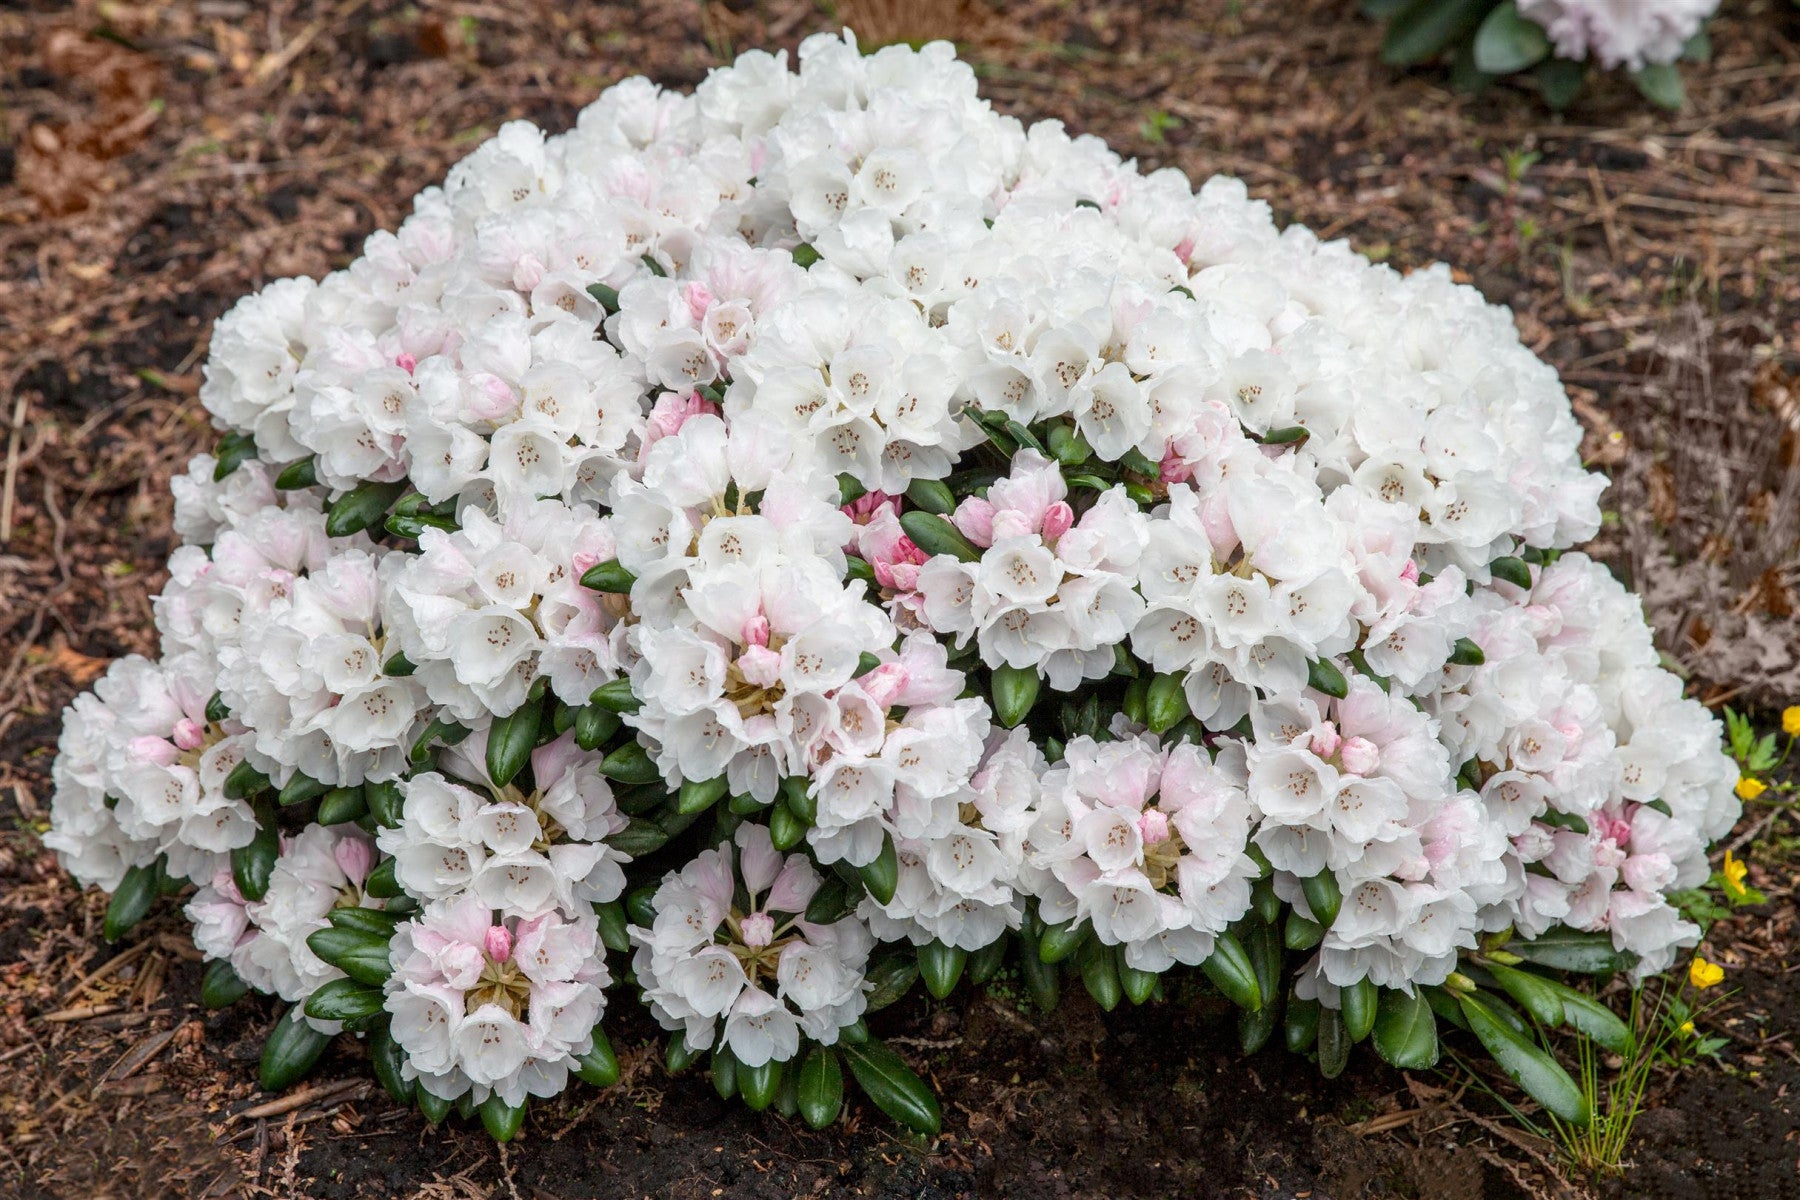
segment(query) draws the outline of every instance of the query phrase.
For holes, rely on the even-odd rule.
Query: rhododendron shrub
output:
[[[1719,7],[1719,0],[1361,0],[1364,13],[1388,23],[1382,49],[1383,62],[1405,67],[1451,57],[1453,82],[1464,91],[1481,91],[1499,77],[1530,71],[1544,101],[1559,111],[1575,101],[1591,68],[1626,71],[1644,97],[1665,108],[1681,109],[1686,93],[1676,65],[1682,59],[1704,61],[1712,53],[1704,25]]]
[[[113,892],[106,932],[121,937],[162,892],[185,892],[213,1004],[255,988],[291,1003],[263,1059],[265,1086],[297,1079],[335,1035],[366,1036],[381,1082],[437,1120],[458,1107],[510,1137],[529,1098],[618,1077],[603,1017],[638,999],[667,1031],[673,1067],[705,1056],[720,1091],[828,1123],[850,1078],[908,1125],[935,1128],[936,1102],[864,1021],[920,979],[938,997],[1012,963],[1041,1006],[1076,976],[1104,1007],[1167,995],[1165,973],[1193,969],[1238,1007],[1246,1050],[1282,1035],[1334,1074],[1359,1040],[1405,1067],[1434,1062],[1440,1012],[1517,1064],[1525,1054],[1502,993],[1608,1038],[1623,1026],[1546,971],[1659,973],[1699,937],[1668,897],[1707,878],[1706,848],[1739,814],[1717,724],[1660,665],[1637,601],[1575,546],[1598,530],[1603,480],[1581,469],[1578,428],[1554,372],[1520,345],[1509,317],[1437,267],[1405,276],[1271,218],[1236,181],[1141,173],[1095,140],[995,114],[947,45],[861,55],[850,38],[816,37],[787,60],[754,51],[683,96],[634,78],[611,88],[562,136],[509,123],[342,272],[269,285],[219,319],[201,395],[224,436],[173,485],[179,547],[155,609],[161,659],[123,658],[65,714],[50,844],[75,877]]]

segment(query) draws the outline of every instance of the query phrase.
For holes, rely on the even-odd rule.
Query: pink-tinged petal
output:
[[[341,839],[333,848],[334,861],[352,886],[360,887],[374,865],[374,852],[371,844],[362,838],[353,836]]]
[[[981,547],[990,546],[995,539],[993,527],[996,506],[984,498],[969,496],[959,505],[952,516],[952,521],[960,532],[974,544]]]
[[[765,826],[745,824],[739,827],[735,838],[740,850],[740,868],[745,887],[753,899],[768,889],[781,870],[783,863],[782,854],[773,847],[770,835]]]
[[[796,855],[788,859],[771,886],[764,904],[765,909],[789,913],[803,913],[820,886],[820,878],[803,857]]]

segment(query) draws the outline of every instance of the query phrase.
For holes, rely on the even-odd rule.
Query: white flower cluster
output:
[[[1519,15],[1545,28],[1558,57],[1579,61],[1593,57],[1609,70],[1624,66],[1636,71],[1649,64],[1675,63],[1686,45],[1719,6],[1719,0],[1518,0]]]
[[[163,660],[122,659],[65,718],[50,843],[76,878],[114,890],[192,882],[197,943],[250,984],[300,1004],[330,994],[352,1030],[385,1020],[418,1084],[440,1100],[552,1094],[595,1048],[611,946],[664,1026],[758,1068],[859,1025],[880,943],[980,952],[1022,925],[1070,924],[1139,973],[1204,962],[1269,892],[1322,927],[1302,988],[1436,985],[1487,935],[1593,930],[1655,971],[1698,937],[1666,897],[1706,876],[1705,850],[1738,813],[1716,723],[1658,665],[1636,601],[1572,547],[1598,530],[1601,479],[1581,469],[1578,428],[1554,372],[1520,344],[1509,317],[1437,268],[1403,276],[1297,227],[1281,231],[1236,181],[1141,173],[1094,140],[996,115],[947,45],[861,54],[851,39],[810,38],[798,64],[753,51],[685,97],[633,79],[609,89],[563,136],[509,123],[344,272],[269,286],[219,320],[201,397],[227,438],[174,484],[180,547],[155,610]],[[313,954],[374,926],[348,905],[398,921],[382,988]]]

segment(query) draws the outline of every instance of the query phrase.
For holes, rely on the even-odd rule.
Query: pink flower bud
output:
[[[1325,721],[1315,728],[1311,737],[1311,748],[1315,754],[1324,759],[1332,758],[1343,744],[1343,740],[1335,724],[1330,721]]]
[[[373,867],[373,851],[369,843],[359,838],[352,837],[340,840],[333,849],[334,860],[351,884],[360,887]]]
[[[878,490],[868,492],[846,505],[841,506],[841,511],[859,525],[865,525],[884,508],[891,507],[897,512],[899,505],[898,498]]]
[[[1046,509],[1041,529],[1042,536],[1047,543],[1056,541],[1074,525],[1074,513],[1066,501],[1056,501]]]
[[[684,286],[682,293],[690,314],[696,322],[703,319],[707,310],[713,303],[715,298],[708,287],[703,282],[691,281]]]
[[[976,546],[985,547],[992,545],[994,539],[993,526],[995,507],[988,499],[972,496],[961,502],[952,515],[951,520],[958,530]]]
[[[152,736],[140,736],[131,739],[127,744],[129,758],[139,762],[147,762],[166,767],[174,764],[179,756],[177,748],[166,739]]]
[[[757,687],[770,687],[780,680],[781,666],[781,655],[763,645],[753,645],[746,648],[738,657],[735,664],[745,681]]]
[[[885,709],[891,707],[895,698],[909,683],[909,673],[905,666],[896,661],[879,665],[861,677],[859,682],[864,691],[878,707]]]
[[[1380,756],[1378,748],[1370,741],[1361,737],[1351,737],[1344,740],[1340,750],[1340,760],[1346,773],[1364,777],[1374,771],[1379,762]]]
[[[1190,262],[1195,246],[1195,237],[1190,234],[1182,239],[1173,249],[1174,254],[1184,265]]]
[[[765,615],[759,614],[746,620],[742,633],[741,642],[747,646],[767,647],[770,634],[770,625]]]
[[[1168,485],[1189,480],[1193,475],[1193,468],[1172,446],[1159,464],[1159,479],[1163,484]]]
[[[410,375],[414,372],[417,364],[417,357],[410,353],[403,352],[395,357],[395,364]]]
[[[1400,578],[1409,583],[1417,583],[1420,572],[1416,562],[1408,558],[1400,573]]]
[[[1154,845],[1168,840],[1170,833],[1170,826],[1167,816],[1158,808],[1149,808],[1140,814],[1137,824],[1143,842],[1147,845]]]
[[[759,949],[770,944],[774,936],[774,919],[766,913],[757,912],[745,916],[740,923],[740,933],[743,944],[752,949]]]
[[[601,560],[599,555],[589,552],[577,552],[572,559],[572,567],[577,580]]]
[[[513,947],[513,940],[510,933],[503,924],[495,924],[486,931],[483,942],[484,953],[495,963],[504,963],[510,958]]]
[[[517,396],[505,381],[492,374],[479,374],[468,381],[472,386],[465,390],[467,401],[467,417],[476,420],[498,420],[511,414],[518,406],[519,401]]]
[[[192,750],[200,748],[204,743],[204,729],[201,723],[191,718],[185,718],[176,724],[170,738],[181,750]]]

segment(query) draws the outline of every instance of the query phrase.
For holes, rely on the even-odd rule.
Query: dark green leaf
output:
[[[1035,705],[1041,689],[1041,681],[1035,668],[1015,668],[1008,665],[993,669],[991,691],[996,720],[1003,726],[1009,728],[1017,726]]]
[[[1667,110],[1679,111],[1685,102],[1685,90],[1678,68],[1672,63],[1650,63],[1632,74],[1632,79],[1640,93],[1654,104]]]
[[[643,746],[634,740],[626,743],[607,754],[601,764],[601,771],[610,778],[627,785],[642,785],[656,782],[661,779],[660,771]]]
[[[332,925],[312,932],[307,938],[307,945],[323,962],[341,969],[352,979],[363,984],[378,987],[393,973],[389,945],[391,933],[379,934]]]
[[[1547,57],[1552,49],[1549,37],[1542,26],[1520,15],[1515,0],[1505,0],[1487,16],[1477,31],[1473,46],[1474,61],[1481,71],[1497,75],[1509,74],[1529,68]]]
[[[738,1095],[738,1076],[740,1064],[727,1045],[719,1044],[714,1049],[711,1057],[709,1073],[716,1093],[723,1099],[728,1100]]]
[[[1321,659],[1308,662],[1308,686],[1327,695],[1340,699],[1348,696],[1348,682],[1341,669],[1329,659]]]
[[[608,1038],[600,1028],[596,1027],[592,1032],[593,1043],[589,1051],[575,1057],[575,1072],[583,1081],[598,1087],[607,1087],[618,1081],[621,1073],[618,1061]]]
[[[950,488],[941,480],[915,479],[910,483],[905,494],[908,500],[917,508],[929,513],[945,516],[953,512],[956,506],[956,499]]]
[[[597,282],[587,286],[585,290],[610,314],[619,312],[619,296],[617,290],[602,282]]]
[[[1373,1032],[1373,1045],[1382,1059],[1395,1067],[1408,1070],[1423,1070],[1435,1065],[1439,1055],[1435,1016],[1421,988],[1411,995],[1395,989],[1385,989],[1381,992]]]
[[[1262,1004],[1262,996],[1255,972],[1245,948],[1235,935],[1227,932],[1216,935],[1213,952],[1201,964],[1202,971],[1221,993],[1241,1008],[1251,1011],[1259,1009]]]
[[[1494,0],[1415,0],[1392,15],[1381,49],[1381,61],[1393,66],[1411,67],[1431,60],[1476,29]]]
[[[1316,923],[1328,930],[1334,922],[1341,907],[1342,899],[1341,892],[1333,871],[1328,868],[1316,875],[1302,880],[1302,891]]]
[[[606,838],[607,844],[615,849],[634,858],[640,858],[655,852],[668,842],[670,835],[664,828],[650,820],[634,817],[625,829]]]
[[[148,912],[157,894],[157,867],[155,862],[129,868],[109,901],[103,924],[103,934],[107,941],[116,942],[139,923]]]
[[[1377,1007],[1379,999],[1379,988],[1366,977],[1356,983],[1340,989],[1340,1009],[1346,1033],[1352,1043],[1359,1042],[1369,1035],[1377,1018]]]
[[[1491,574],[1496,578],[1528,591],[1533,586],[1529,565],[1517,557],[1506,556],[1492,560],[1489,565]]]
[[[295,490],[312,487],[317,484],[315,457],[309,456],[287,465],[275,478],[274,485],[279,490]]]
[[[379,988],[360,983],[353,979],[334,979],[320,986],[305,1002],[305,1011],[308,1016],[325,1021],[350,1021],[372,1016],[384,1010],[384,994]]]
[[[892,902],[898,883],[898,868],[897,851],[891,835],[884,835],[883,846],[876,859],[868,865],[855,868],[869,894],[879,905],[885,905]]]
[[[1449,661],[1452,665],[1478,666],[1485,663],[1485,655],[1480,646],[1466,636],[1458,639],[1454,645]]]
[[[368,781],[363,785],[364,801],[367,808],[381,826],[391,828],[399,826],[403,818],[404,799],[397,784],[392,781]]]
[[[919,1133],[934,1137],[941,1129],[941,1113],[936,1099],[927,1086],[892,1049],[875,1038],[861,1044],[844,1044],[841,1052],[860,1088],[882,1111],[901,1124]]]
[[[332,909],[327,915],[331,928],[348,931],[379,939],[384,945],[391,937],[397,925],[404,919],[402,915],[375,908],[345,906]]]
[[[665,1054],[665,1068],[671,1075],[680,1073],[692,1064],[698,1056],[698,1052],[688,1046],[683,1031],[678,1030],[671,1035]]]
[[[1287,949],[1298,951],[1310,949],[1322,940],[1324,930],[1321,925],[1302,916],[1297,912],[1290,912],[1284,925],[1284,944]]]
[[[1587,63],[1552,57],[1539,64],[1534,73],[1542,96],[1552,110],[1560,112],[1569,107],[1581,92],[1589,68]]]
[[[409,754],[409,761],[416,766],[421,766],[426,762],[434,745],[440,742],[446,745],[454,745],[465,739],[471,731],[465,727],[440,717],[432,720],[414,743]]]
[[[1021,949],[1019,969],[1034,1004],[1044,1012],[1054,1011],[1059,999],[1059,971],[1057,966],[1043,961],[1039,936],[1028,926],[1019,931]]]
[[[315,819],[318,824],[328,826],[359,821],[368,811],[364,790],[360,787],[344,787],[331,789],[320,800]]]
[[[963,973],[969,957],[968,952],[939,941],[932,941],[918,947],[917,956],[921,976],[929,993],[937,999],[944,999],[952,992]]]
[[[770,808],[768,827],[773,848],[784,853],[801,843],[805,837],[807,826],[796,817],[786,805],[778,804]]]
[[[1581,1090],[1554,1058],[1503,1021],[1485,1004],[1471,995],[1458,995],[1459,1004],[1470,1028],[1505,1072],[1530,1096],[1562,1120],[1579,1126],[1588,1124],[1589,1112]]]
[[[811,780],[804,776],[789,776],[782,781],[780,795],[781,803],[808,828],[817,821],[817,801],[810,791]]]
[[[260,1065],[260,1083],[264,1091],[277,1092],[285,1089],[308,1073],[316,1064],[331,1041],[331,1036],[317,1032],[302,1017],[302,1010],[297,1004],[279,1017],[265,1042]]]
[[[1562,1024],[1564,1017],[1561,997],[1540,977],[1497,963],[1488,963],[1488,969],[1501,988],[1530,1013],[1535,1020],[1547,1027]]]
[[[901,513],[900,520],[903,530],[919,549],[927,555],[949,554],[964,562],[974,562],[980,560],[981,554],[945,517],[918,510]]]
[[[970,953],[966,974],[967,979],[973,986],[983,986],[997,973],[1004,962],[1008,940],[1003,931],[1001,936],[986,946]]]
[[[230,799],[243,799],[253,797],[271,788],[271,779],[246,759],[238,763],[227,776],[223,786],[224,795]]]
[[[511,782],[527,764],[536,745],[542,713],[542,702],[528,700],[510,715],[495,718],[489,729],[484,763],[494,786],[502,787]]]
[[[628,922],[623,905],[617,900],[593,905],[601,939],[606,948],[616,953],[630,951],[631,945],[627,930]]]
[[[227,960],[214,960],[208,964],[203,977],[201,989],[202,1004],[207,1008],[216,1009],[227,1007],[248,992],[249,986],[235,971]]]
[[[396,1102],[406,1105],[414,1103],[416,1087],[414,1081],[405,1077],[402,1070],[406,1054],[392,1036],[389,1026],[385,1022],[370,1033],[370,1055],[372,1068],[378,1081]]]
[[[1082,979],[1090,995],[1103,1010],[1109,1012],[1116,1008],[1122,996],[1122,987],[1118,972],[1114,948],[1100,943],[1096,940],[1090,943],[1080,963]]]
[[[710,808],[726,795],[728,787],[725,777],[721,776],[715,779],[701,781],[691,780],[684,782],[679,789],[677,799],[677,811],[687,815],[696,815]]]
[[[601,592],[618,594],[629,593],[636,580],[636,575],[614,559],[594,565],[583,573],[580,582],[584,587]]]
[[[421,1112],[432,1126],[440,1124],[448,1117],[454,1102],[437,1097],[422,1086],[415,1088],[415,1100]]]
[[[834,1122],[842,1108],[844,1089],[842,1069],[837,1053],[829,1047],[813,1046],[802,1060],[797,1087],[797,1099],[801,1115],[811,1129],[822,1129]]]
[[[780,1086],[783,1072],[783,1062],[771,1060],[756,1066],[747,1065],[740,1062],[736,1073],[738,1090],[748,1108],[759,1112],[768,1108]]]
[[[831,924],[849,915],[855,908],[860,896],[852,896],[846,883],[834,874],[826,874],[807,906],[804,916],[806,920],[815,924]]]
[[[808,268],[821,260],[821,255],[811,244],[802,242],[792,250],[793,261],[798,265],[804,268]]]
[[[395,482],[364,482],[333,501],[326,513],[326,531],[329,537],[347,537],[363,531],[381,522],[394,503],[408,489],[407,481]]]
[[[1048,964],[1058,963],[1070,957],[1085,944],[1091,933],[1091,928],[1085,921],[1073,920],[1045,927],[1038,940],[1039,959]]]
[[[896,952],[878,959],[866,970],[866,978],[872,986],[865,1001],[865,1012],[872,1013],[888,1006],[900,999],[918,978],[919,968],[916,956]]]
[[[1159,735],[1165,733],[1190,715],[1190,710],[1184,687],[1184,675],[1175,673],[1158,673],[1151,679],[1145,697],[1145,720],[1151,732]]]
[[[1591,974],[1608,974],[1633,967],[1638,957],[1629,951],[1614,950],[1610,933],[1587,933],[1558,927],[1532,940],[1515,938],[1506,944],[1505,949],[1531,963],[1552,968]]]
[[[221,481],[237,470],[242,463],[256,457],[256,445],[253,437],[245,433],[234,431],[226,434],[221,438],[215,450],[216,461],[213,476],[215,482]]]
[[[279,851],[279,838],[273,815],[269,812],[258,812],[259,828],[249,845],[231,850],[231,865],[234,882],[243,898],[251,901],[260,900],[266,894],[269,882]]]
[[[364,891],[367,896],[382,899],[390,899],[400,896],[402,891],[396,877],[396,859],[389,858],[379,863],[364,881]]]
[[[497,1143],[507,1143],[521,1130],[527,1111],[527,1102],[522,1102],[518,1105],[510,1105],[496,1092],[478,1106],[484,1128]]]
[[[618,731],[622,723],[617,713],[597,704],[590,704],[576,710],[574,728],[576,744],[584,751],[595,751],[604,744]]]
[[[1318,1063],[1321,1074],[1327,1079],[1333,1079],[1340,1075],[1347,1063],[1353,1043],[1340,1010],[1322,1006],[1318,1017],[1316,1044]]]
[[[1303,999],[1290,994],[1287,1004],[1284,1038],[1287,1048],[1293,1053],[1303,1053],[1315,1047],[1322,1006],[1315,1000]]]

